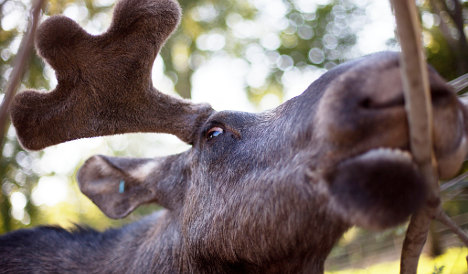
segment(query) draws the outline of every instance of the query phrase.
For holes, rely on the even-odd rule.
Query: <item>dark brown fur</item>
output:
[[[0,273],[34,272],[71,273],[322,273],[324,261],[335,243],[350,226],[355,225],[370,229],[384,229],[403,222],[425,202],[425,186],[408,150],[408,132],[397,53],[378,53],[334,68],[310,85],[305,92],[272,110],[256,114],[231,111],[216,112],[207,105],[197,105],[159,93],[151,84],[150,71],[158,50],[177,24],[180,13],[178,5],[171,0],[123,0],[117,5],[112,25],[106,33],[92,37],[66,17],[51,17],[40,27],[37,42],[38,52],[57,70],[58,86],[52,93],[24,92],[17,96],[11,109],[12,119],[22,144],[27,148],[36,149],[78,138],[129,132],[163,132],[175,134],[193,147],[181,154],[151,159],[140,159],[94,156],[85,163],[78,173],[79,188],[111,218],[123,218],[143,203],[158,203],[166,209],[122,228],[100,232],[79,228],[70,232],[52,226],[18,231],[0,237]],[[447,178],[455,174],[467,153],[467,111],[435,71],[429,70],[434,103],[434,147],[441,176]],[[211,130],[222,129],[221,135],[213,136]],[[119,193],[121,181],[125,181],[125,192]]]

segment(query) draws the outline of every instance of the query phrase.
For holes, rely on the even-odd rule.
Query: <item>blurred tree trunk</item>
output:
[[[456,66],[457,73],[460,75],[468,71],[468,42],[464,30],[463,6],[459,0],[430,0],[431,11],[440,17],[440,29],[449,46],[456,56],[457,60]]]
[[[178,76],[177,81],[175,85],[175,89],[177,92],[182,98],[189,99],[191,98],[191,80],[190,80],[193,73],[191,70],[188,70],[183,72],[179,72],[177,76]]]
[[[10,214],[11,206],[10,202],[8,198],[3,192],[4,191],[0,191],[0,208],[1,226],[0,233],[2,233],[7,232],[12,230],[12,227]]]
[[[191,78],[193,74],[193,70],[188,66],[188,59],[186,64],[183,69],[179,68],[176,68],[175,63],[170,59],[174,59],[173,58],[171,50],[173,47],[175,39],[167,41],[166,45],[162,48],[160,53],[164,60],[165,68],[165,72],[171,72],[176,75],[176,79],[171,79],[174,83],[175,90],[182,98],[189,99],[191,98]],[[156,86],[157,89],[157,83]]]

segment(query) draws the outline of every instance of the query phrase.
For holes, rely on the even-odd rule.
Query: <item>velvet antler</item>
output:
[[[54,16],[45,21],[38,29],[36,45],[38,52],[55,69],[58,82],[56,89],[49,93],[42,93],[35,91],[26,91],[17,95],[10,110],[12,119],[21,143],[28,149],[41,149],[48,146],[75,139],[80,138],[131,132],[161,132],[173,134],[190,144],[200,125],[213,110],[207,105],[195,104],[160,93],[152,86],[151,73],[152,65],[160,48],[178,24],[180,16],[180,6],[172,0],[123,0],[116,6],[112,23],[108,31],[101,35],[94,36],[87,33],[73,21],[63,16]]]

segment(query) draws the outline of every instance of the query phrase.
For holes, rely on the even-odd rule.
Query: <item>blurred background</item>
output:
[[[164,47],[155,62],[153,70],[153,86],[166,93],[191,99],[196,102],[209,102],[217,110],[231,109],[256,112],[272,108],[301,93],[313,81],[327,70],[345,61],[373,52],[399,49],[394,33],[394,20],[388,1],[352,0],[179,0],[184,13],[180,26]],[[185,151],[188,146],[172,136],[161,134],[130,134],[73,141],[36,152],[29,152],[22,149],[17,141],[14,128],[10,127],[1,146],[0,173],[0,234],[16,229],[44,224],[55,224],[71,228],[76,222],[100,229],[121,225],[158,209],[157,205],[145,206],[123,220],[109,220],[78,190],[75,177],[78,168],[89,157],[96,154],[136,157],[152,157]],[[423,38],[428,60],[448,81],[468,73],[468,1],[464,0],[417,0],[424,31]],[[405,230],[405,225],[380,233],[351,229],[333,251],[327,263],[327,271],[353,267],[363,267],[380,262],[398,259]],[[0,0],[0,76],[1,98],[23,35],[27,27],[31,2],[27,0]],[[114,0],[48,0],[42,20],[54,14],[63,14],[75,20],[92,34],[98,34],[106,30],[110,23]],[[463,177],[448,183],[443,192],[444,207],[457,223],[465,227],[468,222],[468,192],[464,188],[468,183]],[[434,223],[426,250],[428,257],[454,253],[449,260],[464,261],[467,251],[453,248],[462,244],[442,226]],[[38,57],[33,55],[20,90],[29,88],[51,90],[56,84],[54,71]],[[432,273],[460,273],[450,271],[451,265],[444,263],[438,266],[431,261],[429,268]]]

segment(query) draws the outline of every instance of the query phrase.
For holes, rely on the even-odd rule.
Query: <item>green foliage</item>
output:
[[[468,22],[468,18],[464,18],[463,15],[468,13],[468,8],[467,1],[450,1],[453,5],[448,5],[446,0],[426,0],[421,6],[421,17],[425,28],[424,37],[424,41],[426,49],[427,58],[430,64],[434,66],[442,76],[449,80],[453,79],[468,72],[468,41],[465,33]],[[460,6],[454,5],[454,3],[459,3]]]
[[[278,48],[263,48],[264,55],[270,59],[270,72],[263,86],[257,87],[248,86],[247,89],[250,99],[254,102],[258,103],[267,94],[272,93],[276,94],[279,98],[283,99],[282,88],[283,84],[282,79],[285,73],[293,68],[300,70],[323,68],[329,69],[336,65],[349,59],[349,53],[355,44],[357,39],[355,33],[360,29],[352,29],[352,24],[348,24],[350,20],[356,20],[364,13],[349,1],[330,1],[330,3],[325,5],[318,5],[315,11],[310,13],[303,13],[296,5],[296,1],[289,0],[287,3],[290,8],[285,16],[287,20],[287,26],[278,31],[277,35],[280,41]],[[261,44],[261,41],[257,41],[256,44]]]
[[[31,190],[38,178],[31,168],[31,162],[36,155],[26,153],[19,145],[15,139],[8,138],[3,148],[3,156],[0,160],[1,190],[0,195],[0,209],[1,213],[0,226],[0,233],[5,232],[22,227],[24,225],[30,224],[36,217],[37,210],[31,202]],[[17,199],[22,199],[25,201],[21,206],[21,201],[16,207],[12,207],[11,200],[15,200],[14,196]]]
[[[236,58],[243,58],[250,66],[263,65],[267,67],[268,72],[260,85],[247,82],[247,91],[250,98],[254,103],[258,103],[267,93],[275,93],[282,99],[282,77],[284,73],[294,67],[300,70],[315,68],[329,68],[348,59],[348,53],[355,44],[356,40],[355,34],[357,30],[352,28],[348,21],[352,18],[363,15],[363,11],[359,9],[350,1],[332,1],[328,4],[318,5],[316,10],[312,12],[302,12],[296,1],[291,0],[283,1],[283,6],[279,7],[283,20],[279,21],[265,19],[265,12],[259,9],[262,5],[255,6],[251,1],[211,1],[207,0],[191,1],[179,1],[184,11],[180,29],[172,37],[162,51],[167,73],[175,83],[176,90],[183,97],[190,98],[190,80],[193,73],[205,60],[213,56],[226,55]]]

